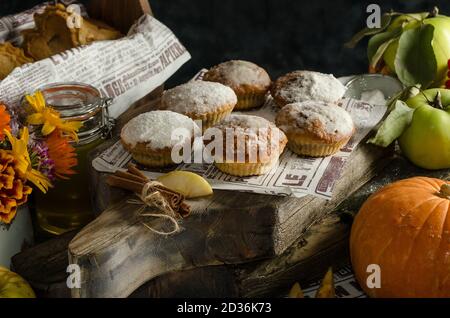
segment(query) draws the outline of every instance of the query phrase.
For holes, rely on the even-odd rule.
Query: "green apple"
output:
[[[442,89],[431,89],[425,91],[410,99],[406,102],[410,107],[415,109],[410,125],[403,133],[399,139],[399,144],[403,153],[411,162],[420,167],[432,170],[450,168],[450,90]]]
[[[447,62],[450,57],[450,17],[439,15],[432,18],[428,18],[422,21],[425,24],[431,24],[434,28],[434,35],[432,45],[437,63],[437,68],[435,77],[435,81],[432,85],[432,87],[438,87],[445,83],[447,71]],[[396,18],[388,28],[388,30],[392,30],[399,26],[404,25],[403,29],[406,30],[414,28],[419,26],[421,22],[419,20],[424,15],[423,14],[418,14],[402,15]],[[398,45],[398,40],[391,43],[387,48],[383,56],[383,59],[390,70],[395,72],[395,61]]]
[[[34,292],[28,283],[21,277],[17,274],[12,272],[5,268],[0,267],[0,298],[34,298],[36,297]]]
[[[435,107],[435,100],[439,91],[442,105],[444,109],[450,106],[450,89],[429,89],[424,91],[420,92],[416,95],[406,100],[408,106],[415,109],[425,105]]]

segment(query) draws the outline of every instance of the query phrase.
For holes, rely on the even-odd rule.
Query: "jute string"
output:
[[[170,205],[167,201],[158,190],[154,190],[156,186],[162,186],[162,184],[156,181],[149,181],[144,185],[141,193],[137,195],[140,200],[132,199],[126,201],[131,204],[136,204],[141,206],[138,211],[139,215],[143,217],[152,217],[169,220],[173,225],[173,230],[169,231],[161,231],[154,228],[144,222],[141,223],[148,229],[156,234],[166,236],[174,234],[180,231],[180,227],[176,218],[176,214],[173,210]],[[149,208],[153,211],[158,210],[162,213],[145,213]]]

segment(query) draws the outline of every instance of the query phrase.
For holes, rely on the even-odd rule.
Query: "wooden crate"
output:
[[[135,22],[139,18],[144,14],[149,14],[153,15],[149,2],[146,0],[91,0],[87,5],[87,9],[89,14],[92,18],[97,19],[106,23],[121,31],[123,34],[127,34],[129,29]]]

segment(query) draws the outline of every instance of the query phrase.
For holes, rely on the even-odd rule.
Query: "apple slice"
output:
[[[36,297],[34,292],[28,283],[21,277],[17,274],[12,272],[5,268],[0,267],[0,298],[34,298]]]
[[[174,191],[178,192],[182,194],[187,198],[194,198],[206,196],[211,195],[213,191],[209,183],[202,177],[194,173],[185,171],[174,171],[169,173],[158,178],[157,181],[161,182],[164,186]]]

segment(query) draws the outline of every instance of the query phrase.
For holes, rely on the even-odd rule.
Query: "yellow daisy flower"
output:
[[[21,130],[20,139],[15,138],[8,130],[3,130],[8,139],[11,144],[12,148],[9,152],[15,159],[17,164],[16,167],[17,171],[23,176],[23,178],[30,181],[44,193],[46,193],[51,185],[50,181],[40,172],[32,168],[32,166],[27,147],[29,139],[29,133],[26,127]]]
[[[41,131],[43,136],[47,136],[51,134],[56,129],[58,129],[69,136],[71,140],[78,141],[77,131],[81,128],[82,124],[81,122],[71,121],[67,121],[60,118],[60,113],[51,108],[47,106],[42,92],[38,91],[33,95],[27,95],[25,98],[32,110],[34,114],[30,114],[27,118],[27,123],[31,125],[43,125]]]

